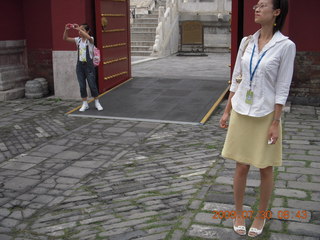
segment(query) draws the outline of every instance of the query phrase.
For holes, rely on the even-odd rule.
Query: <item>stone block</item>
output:
[[[283,228],[283,222],[278,220],[270,220],[270,225],[269,229],[273,231],[276,231],[281,232]]]
[[[275,198],[273,201],[272,206],[275,207],[279,207],[283,206],[284,200],[281,198]]]
[[[25,93],[25,88],[23,87],[19,87],[21,88],[16,88],[8,90],[2,91],[0,91],[0,101],[4,101],[16,99],[24,97]]]
[[[6,218],[1,221],[1,225],[5,227],[11,228],[11,229],[18,225],[19,221],[11,218]]]
[[[15,88],[23,87],[25,82],[28,78],[26,70],[23,65],[15,65],[13,66],[4,66],[0,67],[0,91],[3,91]]]
[[[223,176],[216,178],[216,182],[219,183],[233,185],[233,178],[231,177],[221,177]],[[260,180],[248,179],[247,182],[247,186],[250,187],[256,187],[260,186]]]
[[[288,188],[293,188],[307,190],[316,191],[320,191],[320,184],[316,183],[304,182],[288,181]]]
[[[183,233],[181,230],[175,230],[172,235],[171,239],[174,240],[178,240],[182,239]]]
[[[140,230],[133,230],[135,231],[130,231],[120,234],[112,236],[109,237],[110,240],[122,240],[137,239],[138,237],[142,237],[147,235],[147,232]]]
[[[300,211],[305,210],[316,211],[320,211],[320,204],[319,202],[311,201],[303,201],[299,200],[289,199],[288,202],[288,206],[294,208],[302,210]]]
[[[1,168],[6,169],[16,170],[20,171],[24,171],[29,169],[33,167],[34,166],[36,165],[34,164],[28,163],[24,163],[16,161],[10,161],[1,166]]]
[[[68,150],[66,151],[61,152],[54,156],[56,157],[54,158],[69,160],[73,160],[81,158],[86,153],[74,151]]]
[[[288,232],[292,234],[303,235],[307,236],[316,237],[319,239],[320,235],[320,230],[319,225],[307,223],[291,222],[289,222],[288,227]]]
[[[276,219],[286,221],[308,222],[309,222],[311,218],[311,213],[312,212],[297,208],[283,208],[276,207],[278,208],[272,208],[271,211],[272,215],[272,219]]]
[[[316,192],[311,194],[312,198],[310,198],[314,201],[320,201],[320,192]]]
[[[313,168],[320,168],[320,161],[319,163],[317,162],[312,162],[310,166]]]
[[[284,166],[289,167],[304,167],[306,163],[305,161],[290,161],[287,160],[283,161]],[[294,152],[297,154],[305,154],[306,151],[300,150],[296,150],[300,152]],[[290,153],[290,151],[286,150],[286,153]]]
[[[40,181],[32,179],[20,177],[16,177],[12,179],[5,183],[3,187],[4,189],[8,189],[18,191],[35,185]]]
[[[318,240],[318,238],[314,237],[303,236],[299,235],[293,235],[277,233],[271,233],[270,240]]]
[[[76,167],[72,166],[70,166],[66,168],[58,173],[57,174],[57,175],[67,177],[81,178],[85,176],[93,171],[92,169]]]
[[[315,161],[320,162],[320,160],[319,156],[305,155],[291,155],[289,158],[289,159],[294,160],[300,160]],[[310,145],[309,143],[305,145]]]
[[[195,237],[207,239],[233,239],[237,240],[238,239],[242,239],[242,237],[234,232],[233,229],[229,228],[216,227],[212,226],[207,226],[203,225],[193,224],[188,231],[187,234],[188,235],[192,237]]]
[[[3,234],[0,234],[0,239],[3,240],[12,240],[12,236]]]
[[[40,82],[36,80],[30,80],[26,82],[25,87],[25,97],[31,99],[35,99],[43,97],[43,90],[42,86]]]
[[[276,194],[274,195],[280,196],[291,197],[302,198],[306,198],[307,196],[306,192],[300,190],[290,189],[286,189],[279,188],[275,189],[274,193]]]
[[[42,86],[42,90],[43,96],[47,96],[49,92],[48,85],[48,83],[46,79],[44,78],[37,78],[33,79],[35,80],[39,82],[40,82],[41,86]]]
[[[193,200],[189,207],[190,209],[194,209],[195,210],[199,208],[201,203],[203,202],[199,200]]]

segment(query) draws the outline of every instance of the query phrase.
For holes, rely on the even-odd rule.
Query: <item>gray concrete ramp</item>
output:
[[[70,113],[71,116],[119,119],[126,119],[161,122],[170,122],[194,124],[199,124],[212,107],[223,94],[227,87],[228,69],[227,63],[228,55],[224,54],[223,62],[219,61],[223,68],[218,68],[214,71],[218,61],[213,54],[211,57],[179,57],[173,56],[166,58],[145,62],[138,64],[133,67],[133,73],[134,77],[120,86],[113,89],[100,97],[100,101],[105,110],[99,112],[94,107],[94,103],[90,102],[90,109],[84,112],[80,112],[76,109]]]

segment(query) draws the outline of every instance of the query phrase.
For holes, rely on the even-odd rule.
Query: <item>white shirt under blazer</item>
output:
[[[275,104],[285,105],[289,92],[292,79],[296,49],[295,44],[280,32],[277,31],[270,40],[259,53],[258,46],[258,40],[260,33],[260,29],[252,37],[242,57],[242,54],[246,37],[242,39],[238,53],[232,77],[232,83],[230,89],[231,92],[235,92],[231,102],[233,110],[240,114],[255,117],[263,117],[274,111],[275,107]],[[265,55],[262,59],[253,77],[251,90],[253,91],[253,103],[248,105],[245,101],[247,92],[250,88],[250,61],[255,44],[256,48],[253,54],[252,63],[252,71],[255,67],[259,59],[265,51],[267,51]],[[240,84],[236,83],[236,78],[241,72],[242,68],[242,80]]]

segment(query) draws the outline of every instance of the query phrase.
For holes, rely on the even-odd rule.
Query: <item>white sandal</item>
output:
[[[263,225],[261,229],[253,228],[252,226],[249,230],[248,235],[250,237],[256,237],[260,235],[263,231],[266,220],[265,218],[263,224]],[[249,234],[252,233],[254,234]]]
[[[243,225],[235,226],[235,220],[237,219],[233,219],[233,228],[235,232],[239,235],[243,236],[246,235],[246,227]],[[242,233],[238,232],[240,231],[245,231]]]

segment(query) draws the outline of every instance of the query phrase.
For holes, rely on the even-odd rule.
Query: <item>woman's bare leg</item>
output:
[[[246,185],[247,177],[250,167],[249,165],[242,164],[237,162],[236,167],[234,178],[234,197],[235,207],[237,215],[235,222],[235,226],[244,225],[245,225],[245,220],[242,216],[243,212],[243,202]],[[243,231],[239,231],[240,235]]]
[[[259,229],[261,229],[263,226],[266,216],[262,215],[267,211],[268,207],[268,204],[272,193],[273,187],[273,167],[271,166],[260,170],[261,183],[260,186],[260,196],[259,209],[251,227]]]

